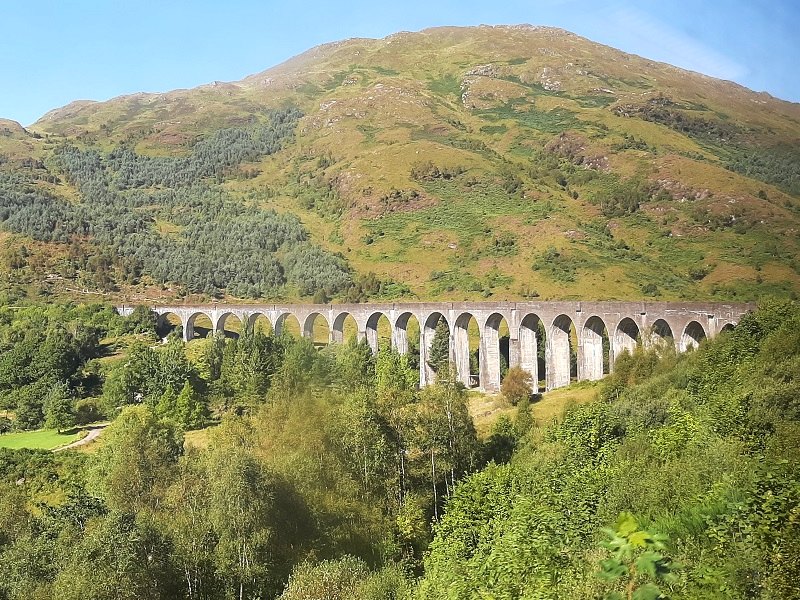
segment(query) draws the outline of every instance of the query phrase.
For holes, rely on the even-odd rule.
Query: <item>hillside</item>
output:
[[[4,277],[10,298],[41,293],[70,296],[98,293],[130,301],[223,298],[442,298],[726,299],[753,300],[765,295],[795,295],[800,289],[800,105],[603,46],[560,29],[526,26],[443,28],[325,44],[245,80],[159,94],[138,94],[101,102],[79,101],[50,112],[27,130],[0,120],[0,188]]]

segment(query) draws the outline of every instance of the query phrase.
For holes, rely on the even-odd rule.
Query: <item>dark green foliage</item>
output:
[[[74,402],[65,383],[58,383],[51,388],[45,397],[43,402],[44,422],[45,427],[55,429],[59,432],[70,428],[75,425]]]
[[[516,120],[521,126],[540,131],[544,133],[556,134],[572,129],[579,129],[583,128],[583,122],[575,116],[575,112],[562,108],[557,108],[547,111],[542,111],[534,109],[518,110],[516,101],[512,101],[502,106],[493,108],[475,111],[479,116],[490,121],[497,121],[505,119]]]
[[[95,279],[120,257],[127,261],[121,271],[134,279],[142,270],[158,281],[185,284],[190,291],[218,295],[221,289],[241,297],[273,296],[286,284],[327,288],[334,292],[344,289],[351,279],[345,262],[308,243],[306,232],[296,217],[265,210],[233,199],[212,182],[241,164],[277,152],[292,134],[299,114],[295,109],[272,112],[264,124],[248,128],[221,130],[197,143],[187,158],[155,158],[139,155],[122,146],[106,156],[94,151],[64,145],[56,154],[57,163],[82,193],[83,201],[76,205],[47,194],[19,176],[0,172],[0,219],[6,229],[44,241],[65,243],[87,238],[112,253],[105,262],[89,256],[81,266],[95,273]],[[155,221],[166,222],[177,231],[173,234],[160,234]],[[106,275],[97,281],[107,287],[111,280]]]
[[[280,370],[286,349],[286,340],[265,335],[248,329],[235,339],[227,339],[221,334],[212,335],[207,346],[204,361],[207,370],[210,395],[214,403],[220,403],[229,408],[236,406],[238,411],[262,401],[271,384],[273,376]]]
[[[563,253],[551,245],[536,257],[532,265],[533,270],[539,271],[543,271],[560,283],[570,283],[575,281],[578,267],[582,265],[581,261]]]
[[[81,307],[54,306],[46,310],[32,307],[17,311],[6,310],[0,311],[0,321],[4,326],[0,341],[0,407],[15,412],[14,426],[20,430],[41,427],[47,419],[48,427],[67,429],[74,424],[74,401],[92,391],[97,384],[96,377],[87,365],[101,354],[99,339],[102,335],[117,330],[121,320],[117,315],[95,306]],[[62,324],[77,319],[68,330]]]
[[[459,175],[465,171],[465,168],[460,166],[454,167],[446,167],[440,168],[430,161],[413,163],[410,174],[411,178],[420,181],[431,181],[437,179],[450,179]]]
[[[437,322],[434,331],[433,340],[431,341],[428,353],[428,364],[435,372],[439,373],[446,374],[450,364],[450,356],[449,352],[450,344],[450,331],[447,322],[444,318],[440,318]]]
[[[758,147],[740,146],[731,151],[729,157],[725,162],[725,166],[731,170],[761,181],[772,184],[795,196],[800,196],[800,151],[797,144],[788,144],[771,147]],[[762,199],[767,200],[767,195],[762,189],[757,196]]]
[[[618,217],[637,212],[640,206],[652,198],[656,192],[654,185],[646,181],[634,179],[626,180],[615,178],[609,178],[601,188],[590,194],[590,202],[599,206],[604,216],[609,217]]]
[[[667,97],[661,95],[650,100],[646,105],[625,105],[614,108],[614,112],[619,115],[624,116],[636,115],[640,118],[667,126],[677,131],[691,136],[714,141],[729,141],[742,132],[741,128],[719,119],[710,119],[692,114],[692,107],[679,104]]]
[[[196,369],[186,358],[182,342],[179,338],[171,337],[165,347],[157,351],[138,341],[131,346],[126,361],[110,371],[103,387],[103,399],[106,414],[112,415],[126,405],[145,403],[155,407],[169,387],[173,390],[182,390],[187,383],[195,389],[201,384]]]
[[[515,424],[507,416],[503,415],[497,420],[493,426],[489,437],[484,444],[483,450],[487,461],[491,460],[499,464],[507,463],[511,458],[517,446],[518,441],[521,436],[519,431],[515,428]]]
[[[177,395],[170,383],[155,406],[156,413],[163,418],[169,419],[174,421],[186,429],[196,429],[203,425],[207,417],[207,409],[203,401],[187,380]]]
[[[437,94],[450,95],[460,97],[461,93],[461,79],[453,75],[445,75],[437,79],[429,79],[428,84],[428,89]]]
[[[125,318],[124,325],[125,332],[130,333],[140,333],[156,335],[156,328],[158,317],[154,311],[148,307],[144,306],[136,306],[130,315]]]
[[[797,144],[783,144],[772,146],[756,146],[749,142],[746,130],[725,120],[702,117],[693,114],[693,107],[678,104],[666,97],[660,96],[643,105],[623,105],[614,109],[615,113],[625,116],[635,115],[645,120],[661,124],[694,138],[717,153],[727,168],[751,178],[775,185],[788,193],[796,196],[800,195],[800,155]],[[630,144],[633,138],[626,138],[626,143]]]

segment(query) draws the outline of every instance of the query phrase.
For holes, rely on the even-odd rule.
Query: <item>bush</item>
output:
[[[506,375],[501,384],[501,393],[513,406],[524,400],[528,400],[533,396],[532,379],[532,375],[517,365],[508,369]]]
[[[103,413],[96,398],[86,398],[76,402],[75,407],[75,422],[79,425],[83,425],[99,421],[104,417]]]

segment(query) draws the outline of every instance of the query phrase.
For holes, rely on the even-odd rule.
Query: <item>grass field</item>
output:
[[[5,434],[0,434],[0,448],[18,449],[25,448],[50,450],[75,441],[79,438],[79,430],[72,430],[60,433],[52,429],[40,429],[42,430],[7,433]]]
[[[559,389],[544,393],[540,400],[531,403],[531,409],[534,420],[539,426],[544,425],[559,417],[569,405],[587,403],[596,397],[598,389],[598,382],[581,382]],[[505,415],[513,420],[516,414],[517,408],[506,401],[501,394],[484,394],[476,392],[470,394],[468,402],[469,412],[473,419],[479,438],[484,439],[490,435],[492,427],[499,417]]]

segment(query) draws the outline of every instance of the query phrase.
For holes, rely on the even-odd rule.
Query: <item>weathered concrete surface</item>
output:
[[[521,365],[539,381],[540,375],[536,349],[543,344],[545,348],[545,377],[547,390],[569,384],[571,349],[577,356],[577,376],[579,380],[600,378],[603,374],[604,337],[606,341],[609,365],[625,350],[632,350],[638,342],[650,344],[659,339],[670,340],[680,352],[695,346],[705,337],[714,337],[726,326],[735,325],[745,313],[756,308],[751,304],[688,302],[615,302],[544,301],[540,302],[501,302],[342,304],[308,305],[299,304],[233,305],[226,304],[159,306],[152,307],[161,318],[171,313],[181,320],[185,340],[194,338],[194,322],[199,315],[207,315],[215,332],[223,329],[226,318],[234,316],[245,326],[251,325],[260,314],[268,319],[278,335],[289,315],[296,318],[304,336],[312,335],[315,319],[322,318],[329,324],[330,342],[344,341],[344,321],[349,314],[357,325],[359,339],[366,339],[375,352],[378,348],[378,319],[385,315],[391,326],[391,344],[401,352],[408,352],[407,326],[412,317],[420,325],[420,385],[428,385],[436,376],[426,362],[438,318],[445,318],[450,330],[450,353],[460,380],[468,385],[476,378],[469,371],[469,351],[467,329],[471,317],[476,320],[480,333],[480,360],[479,385],[483,390],[496,391],[500,386],[500,368],[499,329],[504,320],[509,332],[509,365]],[[129,312],[132,307],[119,307],[121,313]],[[541,339],[538,323],[545,334]]]

